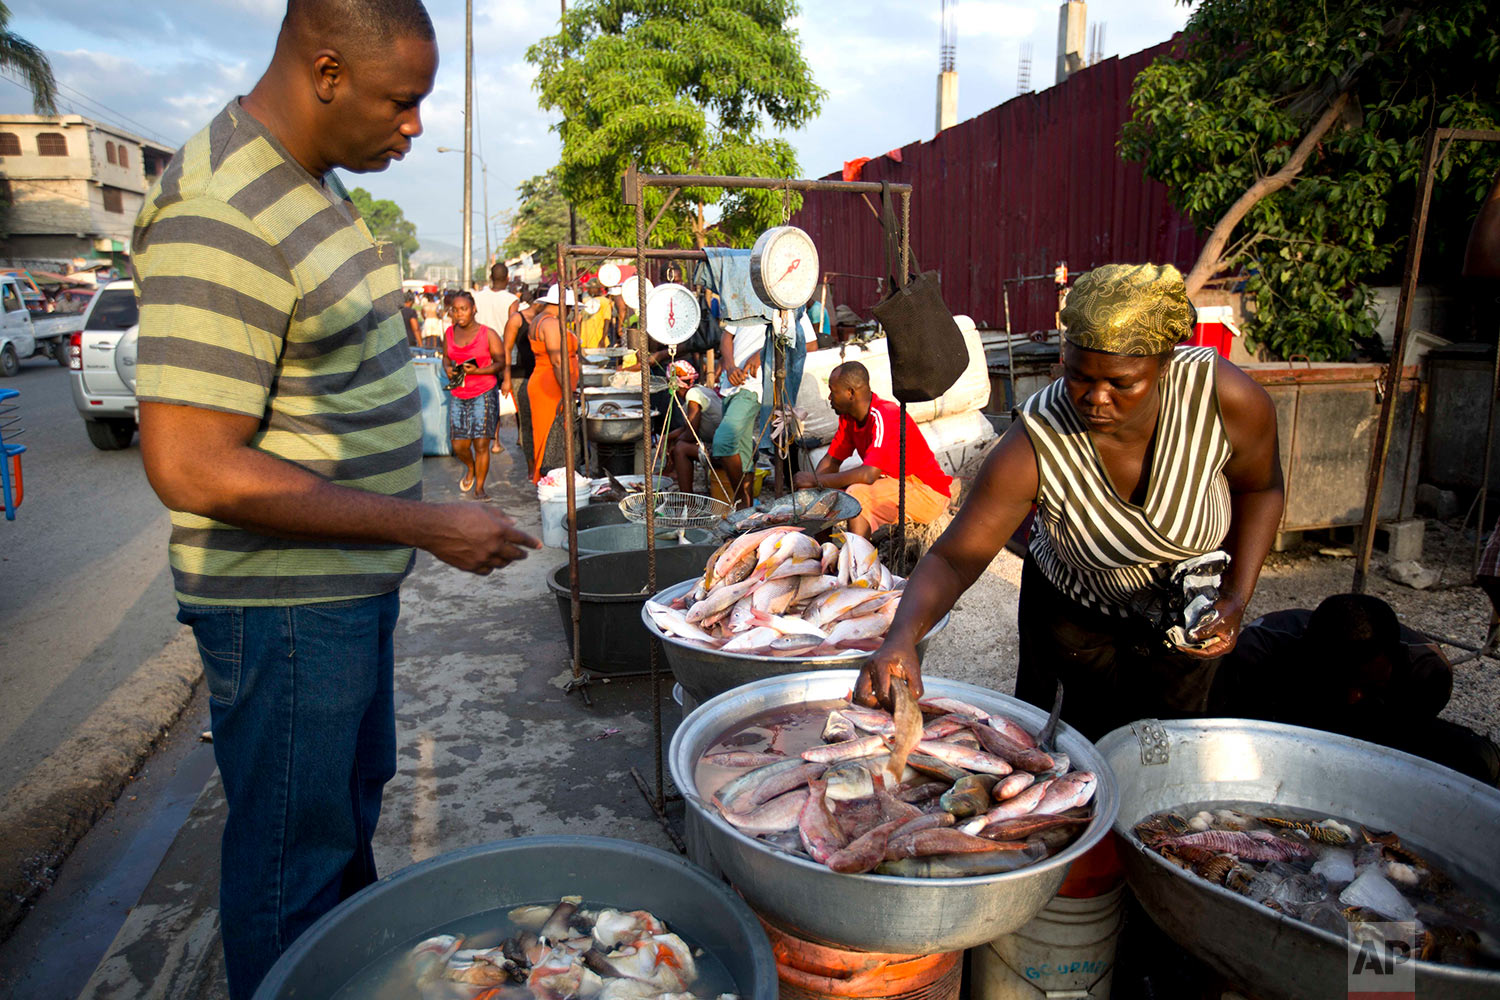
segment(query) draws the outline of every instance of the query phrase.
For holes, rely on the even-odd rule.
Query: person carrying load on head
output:
[[[834,369],[829,378],[829,403],[840,419],[829,449],[812,472],[800,472],[793,478],[796,488],[830,487],[843,489],[861,503],[861,513],[848,522],[848,530],[867,538],[878,528],[895,522],[899,515],[901,412],[900,404],[880,398],[871,391],[868,370],[860,362],[847,362]],[[942,470],[917,424],[906,416],[906,517],[921,525],[935,520],[948,508],[953,480]],[[858,453],[861,465],[840,472],[844,461]]]
[[[955,605],[1036,505],[1036,516],[1020,586],[1018,698],[1050,708],[1058,680],[1067,690],[1062,717],[1091,740],[1141,717],[1184,717],[1204,713],[1218,660],[1232,648],[1284,507],[1274,405],[1257,382],[1209,348],[1182,348],[1196,317],[1179,271],[1168,265],[1105,265],[1080,277],[1061,315],[1065,328],[1062,378],[1025,401],[1009,431],[989,454],[959,515],[914,570],[884,644],[863,667],[855,694],[864,703],[890,702],[889,678],[902,675],[918,694],[922,676],[914,642]]]

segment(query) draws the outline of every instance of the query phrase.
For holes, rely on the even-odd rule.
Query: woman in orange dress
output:
[[[559,320],[559,286],[555,283],[549,289],[531,326],[530,341],[537,365],[526,385],[530,406],[534,463],[531,481],[536,482],[552,469],[563,465],[565,458],[563,371],[564,355],[570,367],[572,384],[575,388],[579,385],[578,335],[570,333],[565,347]],[[570,289],[566,294],[566,303],[571,311],[576,301]]]

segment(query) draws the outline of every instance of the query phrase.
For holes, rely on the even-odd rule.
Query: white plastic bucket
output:
[[[1045,996],[1107,1000],[1111,988],[1115,956],[1122,919],[1122,901],[1125,888],[1122,884],[1104,895],[1084,898],[1055,897],[1033,920],[1015,932],[973,950],[971,997],[975,1000],[1039,1000]]]
[[[567,506],[566,486],[549,487],[545,486],[538,486],[538,495],[542,528],[542,541],[545,546],[564,549],[567,545]],[[580,508],[589,505],[590,497],[587,489],[578,489],[575,494],[575,504]]]

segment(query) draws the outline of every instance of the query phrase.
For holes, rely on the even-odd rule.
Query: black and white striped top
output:
[[[1218,404],[1215,378],[1217,355],[1212,348],[1178,348],[1160,380],[1161,404],[1156,447],[1148,474],[1148,492],[1143,506],[1132,505],[1115,490],[1083,422],[1068,399],[1063,379],[1056,381],[1024,403],[1020,413],[1038,459],[1038,513],[1029,548],[1040,569],[1055,586],[1087,607],[1124,618],[1132,596],[1166,575],[1173,563],[1218,549],[1230,524],[1230,493],[1222,471],[1232,452]]]

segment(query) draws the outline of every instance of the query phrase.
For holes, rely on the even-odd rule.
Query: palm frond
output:
[[[19,74],[33,94],[34,109],[39,114],[56,114],[57,85],[49,60],[43,50],[20,36],[7,30],[0,30],[0,70],[12,70]],[[0,2],[0,26],[8,20],[9,11]]]

